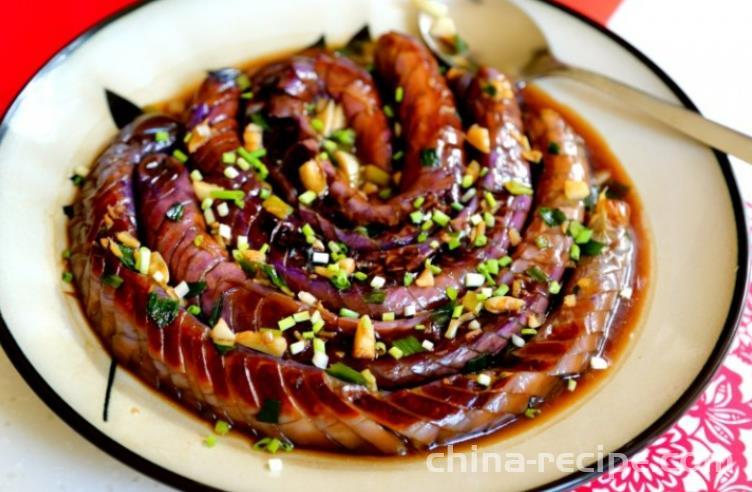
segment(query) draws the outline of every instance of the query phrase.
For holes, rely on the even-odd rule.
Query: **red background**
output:
[[[0,80],[0,113],[4,111],[29,78],[56,52],[98,21],[126,6],[138,3],[133,0],[63,0],[51,1],[5,0],[10,6],[3,9],[6,13],[0,21],[0,44],[6,58],[4,65],[6,68]],[[621,0],[563,0],[560,2],[585,13],[600,22],[605,24]]]

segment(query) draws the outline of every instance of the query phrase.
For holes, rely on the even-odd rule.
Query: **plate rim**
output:
[[[671,406],[651,424],[613,453],[621,453],[630,458],[643,449],[676,422],[699,397],[716,373],[726,356],[741,320],[749,277],[749,256],[746,218],[741,194],[727,154],[711,147],[715,158],[719,165],[729,194],[736,226],[737,246],[737,270],[732,297],[720,335],[707,360],[689,386]],[[187,477],[160,465],[121,444],[97,428],[72,408],[49,384],[34,367],[16,342],[0,311],[0,344],[18,373],[42,402],[73,430],[107,454],[133,469],[169,486],[179,489],[221,491],[219,489]],[[15,95],[0,119],[0,146],[5,138],[10,122],[24,98],[30,85],[56,67],[97,33],[109,25],[156,0],[143,0],[112,13],[75,36],[41,65]],[[701,114],[696,105],[673,79],[645,54],[615,32],[556,0],[533,0],[555,8],[602,33],[634,57],[660,79],[684,107]],[[538,487],[539,490],[561,491],[568,490],[592,480],[622,464],[599,461],[590,465],[595,471],[577,471]]]

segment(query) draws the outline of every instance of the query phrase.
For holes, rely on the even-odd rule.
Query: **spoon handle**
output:
[[[559,63],[548,68],[546,75],[556,75],[572,79],[586,84],[616,98],[626,105],[639,109],[665,124],[697,140],[723,152],[734,155],[752,164],[752,137],[705,118],[693,111],[658,98],[638,89],[629,86],[610,78],[588,70]]]

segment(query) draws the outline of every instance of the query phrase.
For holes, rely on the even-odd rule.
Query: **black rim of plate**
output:
[[[748,249],[745,217],[741,198],[727,155],[712,149],[727,185],[737,227],[738,270],[730,307],[723,329],[710,356],[692,383],[676,402],[652,424],[631,440],[613,452],[631,457],[644,448],[677,421],[701,394],[722,362],[732,341],[741,316],[748,274]],[[75,431],[107,453],[130,467],[166,484],[185,490],[219,490],[176,473],[148,460],[109,437],[76,412],[67,402],[62,399],[37,371],[25,355],[15,340],[0,312],[0,343],[18,372],[42,401]],[[0,123],[0,145],[5,135],[10,121],[23,100],[28,86],[62,63],[69,56],[99,31],[128,14],[156,0],[145,0],[112,14],[79,35],[54,55],[26,82],[6,111]],[[697,112],[697,107],[676,83],[658,66],[639,50],[612,31],[570,8],[550,0],[535,0],[557,8],[600,32],[623,48],[647,67],[669,88],[685,107]],[[600,471],[578,471],[543,485],[539,489],[558,491],[568,490],[595,478],[610,469],[595,462],[590,467]]]

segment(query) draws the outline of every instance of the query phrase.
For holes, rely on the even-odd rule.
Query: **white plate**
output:
[[[423,459],[368,459],[295,452],[284,456],[284,473],[274,477],[263,468],[267,456],[251,452],[245,439],[227,436],[212,450],[201,445],[209,427],[158,396],[124,371],[117,372],[107,423],[101,415],[110,362],[73,300],[62,292],[60,254],[65,247],[65,220],[60,208],[71,200],[74,192],[67,178],[74,166],[90,164],[115,132],[102,91],[107,87],[142,105],[166,99],[199,82],[206,69],[245,62],[260,56],[306,45],[324,32],[330,42],[343,41],[367,22],[375,34],[388,29],[408,30],[414,14],[406,0],[258,0],[164,0],[141,5],[108,20],[65,48],[32,79],[8,111],[0,128],[0,279],[0,341],[14,364],[41,398],[70,425],[107,452],[146,473],[181,488],[204,486],[226,489],[269,490],[396,490],[417,484],[431,490],[511,490],[544,486],[568,487],[590,476],[586,473],[569,473],[554,466],[530,466],[522,473],[430,473]],[[705,385],[724,355],[738,319],[747,272],[747,245],[739,195],[725,155],[711,152],[587,89],[553,79],[542,84],[546,90],[576,110],[601,132],[630,174],[643,201],[654,242],[653,299],[623,358],[594,389],[563,412],[528,430],[483,445],[483,452],[523,453],[528,458],[543,452],[558,453],[636,452],[680,416]],[[662,71],[624,41],[562,8],[535,1],[518,1],[540,24],[560,56],[690,107],[692,103]],[[496,29],[504,21],[490,18],[484,29]]]

